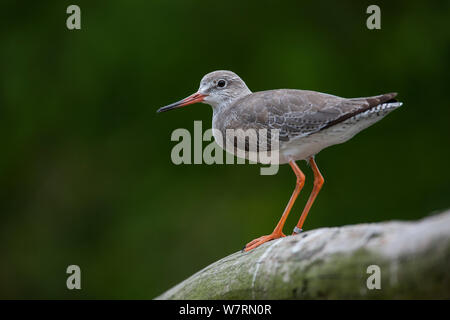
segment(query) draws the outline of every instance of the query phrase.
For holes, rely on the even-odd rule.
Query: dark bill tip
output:
[[[177,109],[175,108],[183,106],[181,104],[182,101],[178,101],[180,102],[176,102],[172,104],[162,107],[157,110],[157,114],[158,113],[169,111],[173,109]]]
[[[195,93],[190,96],[177,102],[168,105],[161,108],[157,110],[157,113],[165,112],[168,111],[182,107],[187,105],[196,103],[198,102],[202,102],[206,96],[206,95],[199,93]]]

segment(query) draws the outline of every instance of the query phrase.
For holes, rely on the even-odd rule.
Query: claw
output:
[[[253,240],[247,244],[244,248],[244,251],[248,252],[249,251],[254,249],[266,242],[286,236],[285,234],[281,232],[282,233],[273,233],[269,235],[262,236]]]

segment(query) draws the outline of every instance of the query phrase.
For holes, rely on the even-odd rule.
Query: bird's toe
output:
[[[269,235],[262,236],[258,238],[253,240],[247,244],[244,248],[244,251],[247,252],[256,248],[266,242],[279,238],[287,236],[285,234],[281,232],[282,233],[273,233]]]

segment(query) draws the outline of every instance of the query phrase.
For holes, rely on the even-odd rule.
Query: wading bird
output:
[[[184,99],[159,109],[158,112],[163,112],[200,102],[211,105],[213,109],[213,130],[224,133],[221,138],[214,134],[216,142],[224,149],[223,137],[228,129],[256,129],[277,130],[278,140],[279,164],[289,163],[297,178],[295,189],[278,223],[272,233],[253,240],[244,247],[245,252],[251,250],[268,241],[285,236],[282,230],[286,220],[297,197],[305,183],[305,177],[295,161],[302,160],[309,162],[314,174],[314,187],[297,224],[292,234],[300,233],[307,215],[323,184],[324,180],[315,161],[314,156],[324,148],[347,141],[359,132],[380,120],[390,112],[403,104],[394,99],[397,93],[389,93],[371,97],[351,98],[345,98],[318,92],[303,90],[281,89],[256,92],[252,93],[242,79],[232,71],[215,71],[203,76],[198,91]],[[262,139],[258,139],[258,148],[261,144]],[[245,151],[249,151],[246,144]],[[231,151],[236,152],[236,144],[235,148]]]

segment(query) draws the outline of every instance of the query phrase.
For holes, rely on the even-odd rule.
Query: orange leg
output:
[[[244,249],[245,251],[249,251],[255,248],[268,241],[279,238],[285,236],[282,231],[284,225],[294,203],[297,197],[304,185],[305,181],[305,177],[303,173],[294,161],[290,161],[289,163],[297,177],[296,186],[292,195],[284,211],[282,216],[274,230],[270,235],[266,235],[253,240],[246,245]]]
[[[298,222],[298,223],[294,230],[293,235],[300,233],[303,225],[309,212],[309,211],[317,196],[324,183],[324,179],[319,170],[316,163],[315,162],[314,157],[310,157],[312,158],[309,158],[309,162],[314,173],[314,186],[310,196]]]

